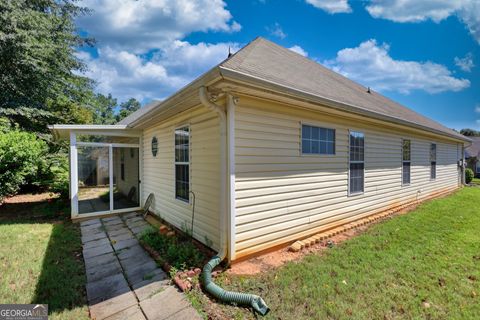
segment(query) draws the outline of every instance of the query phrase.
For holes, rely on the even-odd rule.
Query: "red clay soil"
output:
[[[290,261],[296,261],[311,253],[319,253],[327,249],[327,241],[331,241],[335,244],[342,242],[360,233],[369,226],[364,226],[353,230],[353,229],[335,236],[309,247],[296,252],[289,251],[288,247],[275,251],[271,252],[243,261],[233,264],[230,269],[226,270],[227,274],[238,275],[253,275],[276,268]]]
[[[413,210],[417,206],[415,205],[399,211],[390,216],[376,221],[367,225],[361,226],[336,235],[330,238],[303,249],[297,252],[293,252],[287,247],[271,252],[260,255],[241,262],[235,263],[226,271],[227,274],[236,275],[253,275],[276,268],[290,261],[296,261],[311,253],[320,253],[325,250],[328,249],[327,242],[332,241],[335,245],[349,239],[365,231],[370,226],[395,216],[407,213]]]

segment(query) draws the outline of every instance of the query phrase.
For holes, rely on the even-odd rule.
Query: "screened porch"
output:
[[[69,139],[70,189],[71,211],[72,219],[85,218],[95,216],[101,216],[137,210],[141,209],[141,189],[140,185],[141,167],[140,157],[141,153],[141,134],[122,125],[55,125],[50,128],[58,139]]]

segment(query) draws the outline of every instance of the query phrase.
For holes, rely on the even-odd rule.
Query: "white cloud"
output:
[[[431,93],[437,93],[447,91],[460,91],[470,86],[470,81],[466,79],[455,78],[449,70],[445,66],[431,62],[423,62],[396,60],[389,55],[389,46],[385,44],[378,45],[376,40],[372,39],[361,43],[357,48],[346,48],[339,51],[335,59],[324,62],[327,66],[351,79],[371,87],[375,90],[380,91],[397,91],[401,93],[407,94],[414,90],[422,90]]]
[[[342,13],[348,13],[352,12],[352,10],[348,2],[348,0],[306,0],[306,2],[310,4],[319,9],[321,9],[331,14]]]
[[[283,39],[288,35],[286,34],[285,34],[282,28],[279,23],[275,22],[276,23],[272,26],[266,28],[269,33],[281,39]]]
[[[309,56],[308,55],[308,51],[307,53],[302,47],[298,45],[295,45],[289,48],[290,50],[299,54],[305,57]]]
[[[149,60],[139,55],[123,50],[119,51],[110,47],[104,47],[98,50],[98,59],[85,52],[79,52],[78,56],[87,63],[89,69],[86,74],[98,82],[97,91],[104,94],[110,93],[121,101],[133,97],[142,101],[154,99],[161,100],[171,94],[226,58],[228,53],[228,46],[232,47],[232,51],[238,50],[238,44],[232,43],[225,43],[213,44],[199,43],[195,45],[177,40],[164,49],[156,52]]]
[[[468,53],[464,58],[461,58],[455,57],[454,60],[455,65],[459,67],[462,70],[466,72],[471,72],[471,70],[475,65],[473,61],[473,57],[472,53]]]
[[[386,19],[397,22],[420,22],[430,19],[437,23],[447,18],[452,15],[457,15],[459,19],[465,23],[473,37],[480,43],[480,1],[476,0],[430,0],[426,1],[412,0],[371,0],[370,4],[366,6],[366,9],[373,17]]]
[[[238,31],[242,28],[232,17],[231,13],[226,9],[226,3],[221,0],[144,0],[140,1],[124,0],[83,0],[79,4],[93,10],[93,14],[78,18],[77,24],[81,29],[86,31],[96,39],[99,46],[108,46],[116,49],[133,51],[137,53],[165,46],[175,40],[181,39],[193,31],[214,31],[233,32]]]
[[[475,111],[476,113],[480,113],[480,104],[477,104],[475,107]]]
[[[223,0],[146,0],[136,1],[130,0],[81,0],[80,4],[93,10],[93,14],[76,19],[77,27],[96,39],[96,55],[81,51],[76,54],[87,63],[86,75],[97,81],[97,91],[105,94],[110,93],[121,101],[133,97],[145,102],[151,99],[163,99],[218,63],[227,58],[229,47],[234,51],[238,50],[239,45],[234,43],[224,43],[210,44],[204,43],[192,44],[181,40],[193,32],[237,32],[242,28],[233,18]]]

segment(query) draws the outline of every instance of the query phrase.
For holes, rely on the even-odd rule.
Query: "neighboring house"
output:
[[[470,140],[460,134],[328,69],[317,63],[287,49],[261,38],[257,39],[164,101],[145,106],[116,125],[55,125],[50,127],[57,136],[70,139],[72,218],[79,218],[139,209],[151,192],[156,196],[151,211],[180,229],[189,229],[194,209],[194,237],[233,261],[386,210],[448,193],[460,187],[463,180],[463,148]],[[79,194],[77,153],[86,148],[106,148],[110,153],[110,190],[114,189],[119,160],[114,157],[116,148],[134,148],[140,155],[138,164],[132,163],[127,170],[138,170],[140,179],[133,184],[139,187],[140,202],[126,207],[117,206],[112,194],[109,210],[98,212],[79,212]],[[106,135],[105,141],[92,143],[82,137],[89,135]],[[116,137],[128,137],[129,141],[118,142]]]
[[[465,148],[465,156],[467,167],[471,168],[473,171],[475,175],[475,177],[480,177],[480,137],[470,137],[472,141],[471,145]]]

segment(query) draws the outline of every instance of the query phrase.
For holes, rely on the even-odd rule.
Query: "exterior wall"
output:
[[[150,210],[163,219],[184,231],[186,227],[190,230],[192,217],[192,196],[189,203],[175,198],[174,132],[175,128],[188,124],[190,125],[190,190],[195,193],[195,210],[194,237],[201,242],[217,250],[219,246],[219,185],[220,178],[219,165],[219,145],[220,141],[218,116],[204,107],[199,106],[160,122],[151,127],[145,129],[143,135],[143,177],[142,182],[143,194],[142,205],[150,193],[155,193],[155,200]],[[151,142],[154,135],[158,138],[158,153],[154,158],[151,149]]]
[[[235,116],[236,205],[235,236],[236,259],[262,250],[307,236],[386,209],[416,200],[421,200],[439,193],[456,189],[461,185],[460,172],[457,165],[461,144],[424,137],[407,132],[393,131],[376,126],[282,105],[241,97]],[[349,130],[362,131],[365,135],[365,182],[363,194],[348,196]],[[336,155],[301,155],[301,122],[336,129]],[[402,186],[402,151],[401,147],[402,139],[411,139],[411,185]],[[429,155],[430,143],[437,143],[437,180],[430,180],[430,168]]]

